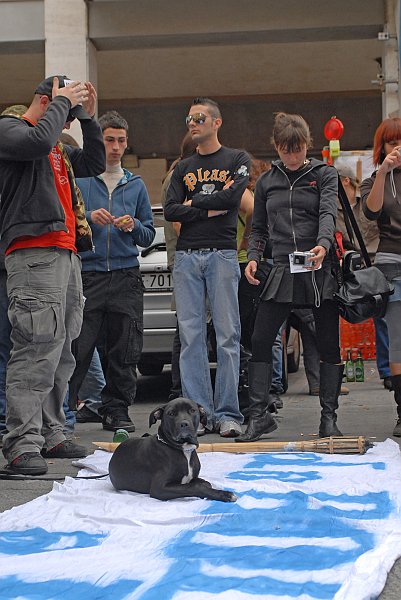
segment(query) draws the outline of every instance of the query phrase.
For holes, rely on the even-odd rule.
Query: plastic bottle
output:
[[[347,350],[347,358],[345,367],[346,373],[346,378],[347,382],[355,382],[355,365],[352,356],[351,350]]]
[[[120,443],[128,439],[129,437],[129,433],[124,429],[119,429],[115,431],[113,438],[113,442],[116,443]]]
[[[357,358],[355,362],[355,381],[358,382],[363,382],[364,380],[364,364],[362,356],[361,350],[358,350]]]

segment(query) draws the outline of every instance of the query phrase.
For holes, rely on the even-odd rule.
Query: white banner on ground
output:
[[[359,600],[377,597],[384,586],[388,572],[401,553],[401,458],[398,445],[388,439],[363,455],[321,455],[312,453],[236,454],[213,453],[201,455],[202,475],[216,486],[234,490],[238,497],[238,502],[228,504],[188,498],[163,502],[140,494],[115,492],[108,479],[78,480],[67,478],[64,484],[55,483],[52,492],[2,514],[0,518],[0,598],[84,600],[106,599],[175,600],[308,600],[316,599]],[[81,476],[107,473],[110,454],[99,451],[81,461]]]

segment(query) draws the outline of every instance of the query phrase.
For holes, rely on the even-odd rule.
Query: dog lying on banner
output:
[[[204,415],[204,410],[191,400],[180,397],[154,410],[149,416],[149,427],[161,420],[157,435],[129,439],[121,443],[114,452],[109,465],[109,474],[111,482],[116,489],[148,494],[153,498],[164,500],[186,497],[196,497],[233,503],[237,498],[232,492],[213,488],[209,482],[199,478],[200,463],[196,450],[198,446],[197,431],[200,421]]]

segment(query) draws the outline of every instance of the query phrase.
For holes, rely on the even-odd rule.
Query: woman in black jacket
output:
[[[236,440],[241,442],[257,440],[264,434],[274,431],[278,427],[268,408],[270,383],[272,375],[272,348],[277,332],[294,307],[311,307],[314,313],[320,357],[320,403],[322,408],[319,437],[342,435],[336,424],[339,394],[343,372],[339,344],[339,316],[337,304],[333,299],[333,293],[338,289],[332,267],[331,250],[334,237],[337,206],[338,177],[335,169],[318,160],[307,158],[307,151],[311,144],[310,128],[301,116],[279,113],[275,117],[272,140],[280,159],[272,163],[272,169],[263,174],[256,184],[254,213],[248,255],[248,264],[245,271],[249,283],[259,285],[257,270],[267,239],[271,244],[274,264],[263,287],[252,339],[252,357],[249,364],[250,419],[245,433]]]

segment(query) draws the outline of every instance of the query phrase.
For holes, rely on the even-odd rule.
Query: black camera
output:
[[[296,265],[303,265],[307,266],[310,265],[312,259],[315,255],[314,253],[308,252],[299,252],[297,251],[293,253],[293,264]]]

